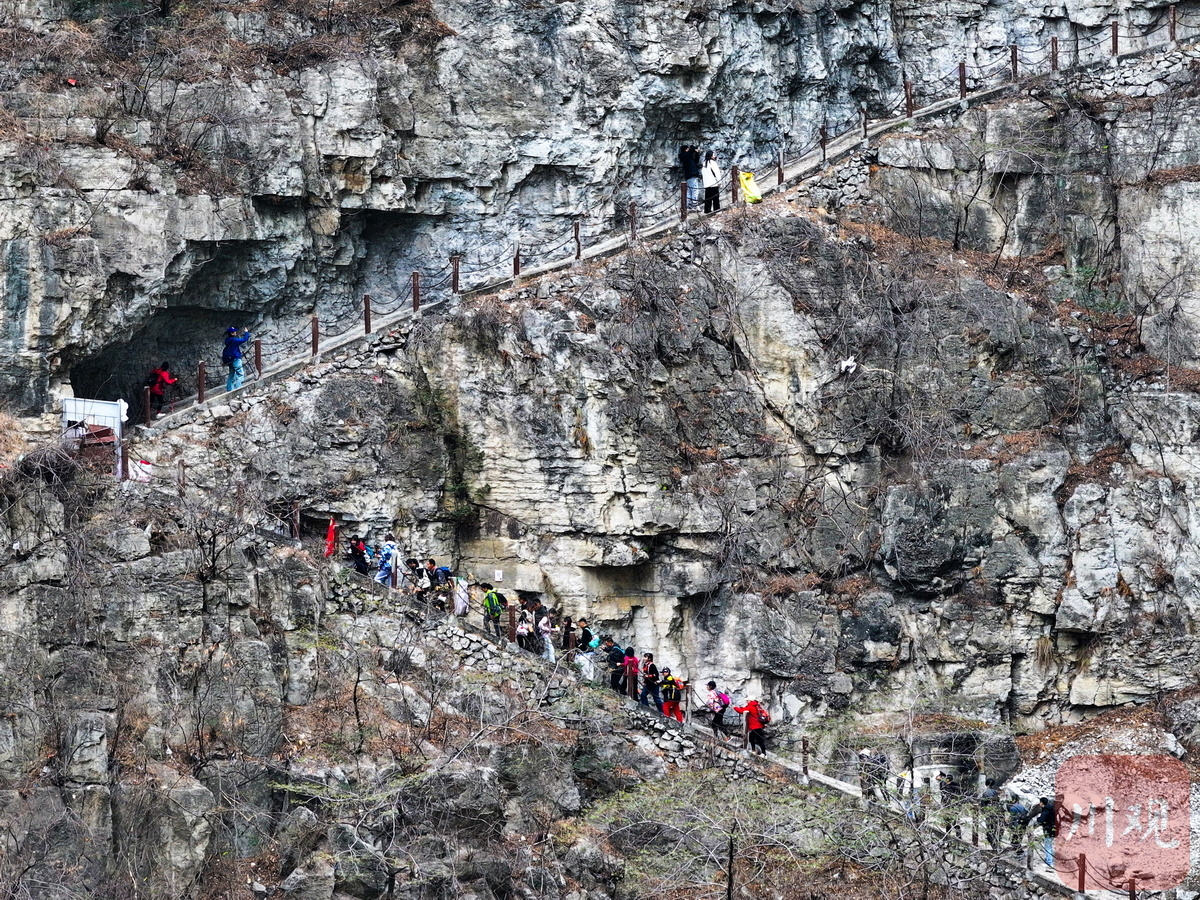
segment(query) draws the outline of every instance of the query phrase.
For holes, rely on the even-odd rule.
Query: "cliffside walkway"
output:
[[[883,802],[864,798],[860,786],[821,772],[814,766],[807,736],[800,738],[801,760],[777,751],[761,756],[751,753],[736,735],[728,740],[716,738],[709,725],[693,720],[693,710],[702,705],[694,692],[685,705],[687,720],[682,723],[640,706],[632,697],[620,697],[631,728],[651,733],[657,731],[685,737],[694,745],[703,748],[702,763],[705,767],[750,770],[767,779],[783,778],[799,784],[815,786],[844,799],[859,814],[869,807],[873,814],[903,820],[907,812],[896,797]],[[937,843],[940,853],[965,869],[986,869],[990,864],[1006,882],[1025,884],[1036,897],[1083,897],[1040,863],[1040,843],[1023,851],[1009,849],[1008,842],[1022,840],[1024,833],[1012,834],[1005,828],[1000,848],[990,848],[986,822],[971,800],[958,810],[937,806],[926,809],[928,836]],[[402,610],[425,628],[437,633],[438,644],[449,652],[460,652],[465,666],[473,650],[455,651],[459,636],[490,645],[545,681],[565,682],[579,688],[585,685],[611,693],[602,681],[585,681],[563,651],[556,664],[518,647],[514,640],[502,638],[467,619],[434,609],[430,604],[350,571],[350,592],[360,596],[347,611],[353,614],[368,613],[373,602],[393,611]],[[1106,880],[1090,869],[1088,897],[1098,900],[1123,900],[1134,895],[1124,889],[1099,891],[1089,886]],[[472,609],[469,617],[481,621],[481,610]],[[364,604],[363,595],[372,600]]]
[[[1165,50],[1164,61],[1195,47],[1200,34],[1200,6],[1184,9],[1174,5],[1157,11],[1157,19],[1146,28],[1119,28],[1116,22],[1082,38],[1077,32],[1070,41],[1053,38],[1037,45],[1011,44],[1008,51],[978,66],[962,62],[940,77],[917,85],[907,79],[898,94],[876,105],[885,114],[871,120],[865,107],[854,120],[840,123],[834,132],[823,122],[807,144],[796,147],[780,146],[742,168],[757,173],[762,197],[779,193],[830,168],[889,133],[912,122],[969,109],[1041,80],[1101,71]],[[686,185],[678,193],[644,209],[631,202],[622,222],[588,222],[578,218],[564,237],[539,249],[512,243],[470,266],[468,258],[455,255],[439,266],[414,270],[400,293],[383,303],[366,294],[358,307],[332,325],[313,316],[309,323],[286,335],[271,334],[254,342],[254,377],[238,390],[246,391],[289,375],[321,357],[382,332],[411,317],[458,300],[460,296],[493,292],[576,266],[583,261],[603,258],[688,227],[702,216],[687,208]],[[190,418],[189,413],[197,406],[222,402],[222,366],[201,363],[196,380],[204,389],[176,404],[174,410],[151,424],[163,429]],[[736,167],[726,174],[721,189],[727,203],[718,216],[744,206]]]

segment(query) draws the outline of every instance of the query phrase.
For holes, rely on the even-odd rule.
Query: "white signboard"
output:
[[[79,422],[111,428],[119,443],[123,435],[122,426],[127,416],[127,404],[124,400],[104,401],[81,398],[63,398],[62,426],[65,432],[69,422]]]

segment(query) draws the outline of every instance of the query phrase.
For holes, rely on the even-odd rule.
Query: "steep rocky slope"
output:
[[[783,200],[533,289],[465,301],[453,312],[415,321],[324,362],[294,381],[215,408],[136,445],[167,472],[182,459],[196,478],[243,479],[281,508],[297,500],[316,525],[332,514],[364,534],[392,528],[415,555],[449,558],[482,580],[501,570],[508,589],[541,596],[700,676],[770,696],[791,717],[808,722],[850,708],[856,719],[903,708],[1031,728],[1072,719],[1093,710],[1190,684],[1189,480],[1161,465],[1188,453],[1162,421],[1161,406],[1190,401],[1114,374],[1102,361],[1104,315],[1056,302],[1038,270],[899,236],[876,226],[818,226]],[[1164,446],[1162,460],[1149,456],[1150,435]]]
[[[865,736],[914,753],[940,728],[988,764],[982,733],[1005,737],[1168,696],[1180,755],[1194,750],[1196,562],[1195,342],[1193,51],[1031,84],[1019,95],[904,130],[791,193],[549,278],[428,311],[300,370],[133,435],[131,448],[175,499],[139,484],[121,488],[50,453],[28,456],[2,484],[0,778],[12,834],[0,871],[17,897],[63,883],[65,896],[232,896],[246,881],[295,896],[622,896],[621,855],[603,844],[630,789],[658,809],[653,780],[675,770],[602,699],[564,693],[561,680],[502,662],[440,655],[454,640],[350,594],[332,570],[262,528],[299,507],[306,532],[322,535],[329,516],[374,539],[395,530],[404,549],[582,616],[689,675],[769,700],[782,746],[811,734],[830,760]],[[215,357],[212,338],[230,319],[290,335],[308,314],[353,319],[360,293],[395,297],[399,278],[459,250],[477,264],[519,240],[542,248],[587,210],[592,228],[620,225],[626,201],[674,195],[674,147],[691,139],[751,162],[810,140],[820,122],[889,109],[903,74],[930,81],[960,57],[991,66],[1011,43],[1163,21],[1164,7],[1073,5],[1045,16],[1002,4],[932,7],[605,4],[199,5],[128,19],[116,4],[44,2],[5,13],[0,226],[3,409],[35,419],[68,380],[83,394],[125,393],[151,359]]]
[[[3,678],[0,682],[0,798],[7,828],[0,858],[0,886],[14,899],[291,897],[309,900],[558,897],[574,900],[630,900],[652,886],[657,895],[715,896],[730,868],[721,851],[736,836],[739,897],[778,897],[845,888],[833,863],[855,864],[856,897],[910,879],[913,863],[897,850],[929,835],[888,836],[882,816],[848,830],[835,799],[748,765],[738,752],[710,744],[558,669],[394,598],[268,534],[243,526],[197,490],[177,499],[150,485],[112,482],[102,468],[80,467],[60,455],[40,453],[1,482],[0,535],[4,536]],[[979,896],[988,884],[969,866],[959,896]],[[926,876],[947,877],[944,858],[921,861]],[[1011,897],[1030,896],[1019,878]]]

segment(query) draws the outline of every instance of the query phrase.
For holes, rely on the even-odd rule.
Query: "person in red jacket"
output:
[[[638,699],[639,677],[640,664],[636,651],[632,646],[625,649],[623,664],[625,677],[624,684],[627,695],[636,701]]]
[[[164,361],[159,368],[153,370],[147,380],[150,393],[151,407],[152,413],[156,416],[160,414],[165,401],[166,387],[176,384],[177,379],[172,376],[169,370],[169,363]]]
[[[748,733],[749,744],[751,748],[757,748],[760,755],[765,755],[766,749],[763,733],[764,726],[770,719],[769,714],[754,698],[741,707],[734,706],[735,712],[746,715],[746,722]]]

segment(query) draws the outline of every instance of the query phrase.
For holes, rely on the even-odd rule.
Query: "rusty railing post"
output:
[[[127,444],[123,441],[121,445],[120,452],[118,480],[124,481],[129,479],[129,456]]]
[[[198,362],[197,385],[197,403],[201,404],[205,402],[206,390],[206,362],[202,360]]]
[[[263,370],[262,363],[262,343],[260,338],[253,341],[255,365],[255,380],[261,379]]]
[[[780,148],[777,158],[777,181],[779,186],[782,186],[785,180],[784,151]]]
[[[393,552],[389,576],[389,588],[394,591],[398,588],[399,568],[399,549]]]
[[[412,271],[412,306],[413,312],[419,311],[421,302],[421,277],[419,271]]]
[[[736,165],[731,168],[731,205],[736,205],[739,201],[739,181],[740,171]]]
[[[516,613],[515,608],[510,606],[508,609],[508,626],[507,630],[509,642],[514,643],[516,642]]]
[[[151,406],[152,396],[151,388],[147,386],[143,388],[144,420],[144,424],[148,426],[152,421],[152,410]]]
[[[512,264],[512,273],[514,278],[519,277],[521,270],[521,255],[519,241],[515,246]]]
[[[965,99],[967,95],[967,86],[966,65],[965,61],[960,61],[958,67],[958,74],[960,99]]]
[[[869,137],[868,128],[868,118],[866,106],[865,105],[861,108],[862,122],[862,136],[864,140]]]
[[[177,483],[177,492],[180,499],[184,499],[186,488],[186,460],[180,459],[178,464]]]
[[[290,516],[291,520],[290,524],[291,530],[292,539],[299,540],[301,535],[300,528],[300,501],[292,501]]]
[[[1011,75],[1014,82],[1018,81],[1018,49],[1016,44],[1010,44],[1010,57]]]
[[[905,104],[905,108],[906,118],[911,118],[915,111],[913,85],[911,80],[905,80],[904,84]]]
[[[688,185],[686,180],[680,182],[680,222],[686,221],[688,208]]]
[[[1178,43],[1177,34],[1177,12],[1176,5],[1172,4],[1169,8],[1169,39],[1172,44]]]
[[[1057,36],[1052,36],[1050,46],[1050,56],[1051,72],[1058,72],[1058,40]]]
[[[809,777],[809,740],[806,736],[802,738],[802,772],[805,777]]]
[[[1136,877],[1131,877],[1128,884],[1128,894],[1129,900],[1137,900],[1136,893]]]
[[[1085,890],[1086,858],[1086,854],[1081,852],[1078,857],[1077,888],[1078,892],[1082,894]]]
[[[451,289],[453,294],[460,294],[460,266],[461,256],[456,253],[450,257],[451,267]]]
[[[1114,21],[1111,25],[1111,54],[1114,58],[1119,55],[1118,46],[1118,24]]]
[[[636,243],[637,238],[637,223],[638,209],[635,201],[630,201],[628,205],[628,214],[630,233],[630,244]]]
[[[822,162],[825,162],[827,158],[828,128],[827,123],[823,122],[819,130],[819,139],[822,158]]]
[[[575,220],[573,224],[573,236],[576,248],[575,255],[575,260],[580,260],[582,256],[581,228],[579,220]]]
[[[372,330],[372,324],[371,320],[372,310],[371,308],[372,302],[371,294],[364,294],[363,303],[364,303],[363,310],[364,334],[369,335]]]
[[[319,352],[319,336],[320,336],[318,316],[314,315],[311,318],[311,356],[316,357]]]

